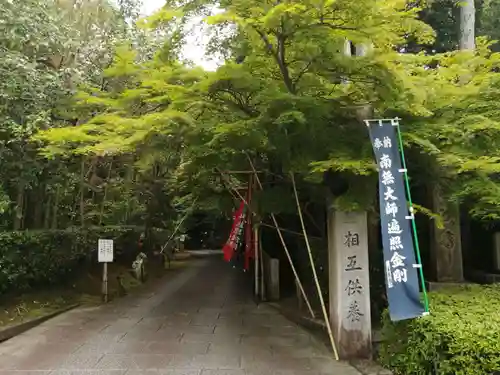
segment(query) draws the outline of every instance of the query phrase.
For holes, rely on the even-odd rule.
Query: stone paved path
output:
[[[218,260],[204,260],[194,261],[192,267],[158,284],[155,291],[127,297],[102,307],[73,310],[0,345],[0,375],[123,375],[270,375],[360,375],[355,369],[344,363],[338,363],[331,359],[328,350],[307,333],[265,305],[256,306],[247,296],[241,294],[241,284],[234,278],[237,272]]]

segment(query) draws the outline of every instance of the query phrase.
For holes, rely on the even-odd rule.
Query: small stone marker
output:
[[[136,260],[132,263],[132,267],[134,274],[135,278],[141,282],[144,282],[147,276],[145,262],[146,264],[147,258],[148,259],[146,254],[141,252],[137,255]]]
[[[330,208],[328,215],[329,278],[330,302],[330,318],[333,332],[338,348],[340,359],[371,358],[371,323],[368,244],[367,216],[365,212],[347,212],[337,211]]]

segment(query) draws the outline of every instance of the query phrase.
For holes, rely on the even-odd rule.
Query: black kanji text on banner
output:
[[[386,287],[391,320],[396,321],[414,318],[423,315],[425,310],[420,298],[419,281],[417,268],[422,265],[416,264],[414,246],[412,235],[411,222],[414,218],[413,213],[409,208],[407,200],[404,179],[405,171],[402,167],[401,156],[398,145],[397,123],[392,120],[381,120],[377,121],[367,121],[371,140],[379,172],[379,186],[380,216],[382,236]]]

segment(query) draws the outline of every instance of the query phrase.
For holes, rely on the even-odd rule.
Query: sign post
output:
[[[366,120],[379,172],[379,197],[386,287],[391,320],[396,321],[418,317],[429,313],[428,300],[424,281],[413,208],[411,198],[402,141],[398,119],[388,119],[386,120]],[[420,300],[419,273],[424,303]]]
[[[108,301],[108,269],[107,264],[113,262],[113,240],[105,239],[98,239],[98,262],[103,264],[102,292],[104,302],[107,303]]]

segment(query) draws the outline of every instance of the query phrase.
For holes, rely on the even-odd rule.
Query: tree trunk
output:
[[[85,223],[84,217],[85,217],[84,197],[85,187],[85,160],[82,156],[81,166],[80,187],[80,217],[80,225],[83,227]]]
[[[43,228],[45,229],[49,229],[50,227],[50,216],[52,205],[52,198],[53,200],[52,194],[49,194],[47,204],[46,202],[44,216],[44,221]]]
[[[472,265],[474,261],[471,255],[471,224],[472,226],[471,219],[469,212],[466,206],[462,206],[460,214],[460,223],[462,256],[463,260],[464,270],[464,277],[467,277],[467,270],[465,269],[465,265]]]
[[[133,155],[132,155],[129,160],[125,178],[125,183],[128,188],[129,191],[134,191],[133,187],[134,185],[135,172],[134,168],[134,164],[135,160]],[[127,202],[124,222],[127,224],[130,218],[131,202],[131,196],[127,194]]]
[[[104,186],[104,193],[102,202],[101,207],[99,219],[99,225],[102,225],[103,221],[105,206],[107,198],[108,188],[110,181],[111,171],[112,173],[113,160],[111,159],[109,166],[107,178],[106,182]]]
[[[464,279],[461,237],[460,214],[459,203],[450,201],[451,192],[446,187],[450,185],[447,179],[447,172],[439,169],[434,173],[438,177],[437,181],[432,182],[430,186],[431,198],[433,211],[441,216],[443,221],[443,228],[437,228],[434,222],[431,222],[431,259],[434,271],[435,280],[439,282],[462,282]],[[460,50],[475,50],[475,7],[474,0],[463,0],[460,5],[460,23],[459,46]]]
[[[443,221],[443,228],[439,228],[433,223],[431,227],[432,240],[431,247],[431,259],[436,282],[463,282],[463,268],[460,223],[460,215],[458,203],[449,201],[450,193],[446,188],[446,179],[441,176],[440,181],[433,183],[430,191],[432,196],[433,211],[441,216]]]
[[[460,33],[459,46],[460,50],[475,50],[475,5],[474,0],[462,0],[460,6]]]
[[[18,190],[16,200],[15,215],[14,219],[13,228],[15,230],[21,230],[23,225],[24,208],[25,194],[25,181],[21,180],[18,185]]]
[[[51,227],[51,229],[57,229],[58,227],[58,212],[60,196],[60,186],[58,185],[56,189],[54,200],[53,211]]]
[[[32,224],[34,229],[38,229],[42,228],[43,224],[43,217],[44,197],[45,187],[43,183],[42,186],[38,187],[33,193],[33,197],[35,200],[34,205],[33,218],[33,222]]]

